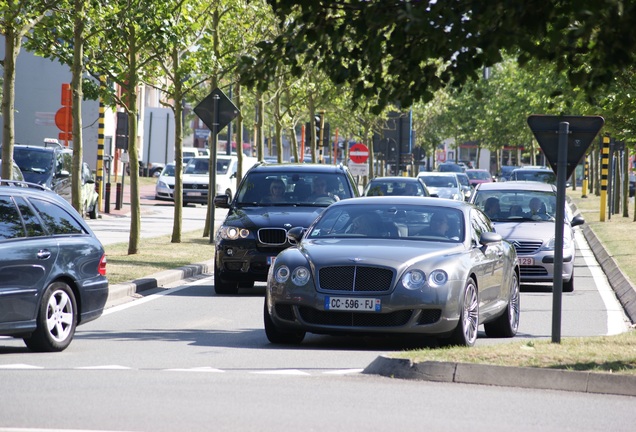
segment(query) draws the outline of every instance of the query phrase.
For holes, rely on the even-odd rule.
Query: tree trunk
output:
[[[238,192],[238,186],[244,175],[243,168],[243,160],[244,156],[243,149],[243,144],[244,140],[243,129],[244,124],[242,112],[242,94],[241,96],[242,89],[238,78],[235,85],[235,104],[237,108],[238,114],[236,118],[237,154],[238,162],[236,180],[236,189]]]
[[[174,72],[175,99],[174,104],[175,132],[175,183],[173,192],[174,208],[173,230],[171,240],[172,243],[181,243],[183,203],[183,189],[182,185],[183,163],[183,87],[183,81],[180,72],[180,58],[178,48],[174,47],[172,54],[172,61]]]
[[[73,41],[74,47],[72,71],[72,81],[71,85],[72,93],[72,131],[73,151],[72,188],[72,205],[84,218],[86,209],[84,207],[82,192],[82,165],[83,159],[82,112],[83,90],[82,79],[84,71],[84,42],[85,14],[86,2],[83,0],[74,0],[74,34]]]
[[[11,179],[13,174],[13,164],[12,166],[15,128],[15,87],[16,61],[21,45],[21,39],[19,35],[14,32],[14,29],[9,27],[6,31],[5,36],[5,48],[4,71],[2,106],[3,128],[2,137],[2,177],[6,179]]]
[[[127,94],[127,106],[129,129],[128,146],[130,173],[130,193],[131,223],[130,228],[128,254],[131,255],[138,253],[141,226],[140,213],[139,172],[139,161],[137,135],[138,126],[137,117],[138,113],[137,102],[138,71],[137,58],[136,33],[132,25],[130,29],[129,50],[129,54],[128,61],[130,65],[128,79],[126,86]]]

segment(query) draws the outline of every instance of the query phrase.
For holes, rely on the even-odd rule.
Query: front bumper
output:
[[[416,291],[406,290],[400,285],[389,293],[365,292],[318,292],[311,283],[301,288],[290,289],[286,284],[278,284],[270,278],[267,290],[267,302],[270,315],[276,326],[285,331],[299,330],[322,334],[381,334],[385,333],[398,334],[418,334],[442,337],[449,335],[456,327],[459,320],[460,300],[464,285],[464,281],[449,281],[444,288],[424,288]],[[327,310],[325,303],[334,297],[379,300],[381,305],[380,311],[374,312]]]
[[[520,263],[520,282],[523,283],[535,282],[539,283],[544,282],[553,282],[554,278],[554,251],[542,251],[532,255],[518,255]],[[562,272],[563,281],[566,282],[572,278],[574,267],[574,252],[564,252]],[[530,257],[533,261],[533,265],[524,265],[524,260]]]
[[[262,247],[257,245],[253,239],[241,241],[229,241],[223,240],[217,241],[215,248],[215,266],[216,270],[220,271],[220,277],[227,282],[253,282],[258,281],[263,282],[267,281],[267,277],[270,265],[278,254],[290,245],[286,243],[284,247]]]

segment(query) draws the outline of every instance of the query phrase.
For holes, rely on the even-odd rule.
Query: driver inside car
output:
[[[334,201],[339,201],[338,197],[327,191],[327,183],[325,179],[319,177],[314,180],[313,185],[313,193],[309,196],[308,201],[315,201],[321,198],[329,198]]]

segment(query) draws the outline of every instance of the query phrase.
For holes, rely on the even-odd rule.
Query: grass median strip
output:
[[[546,340],[513,339],[509,342],[494,345],[480,346],[470,348],[460,347],[438,348],[430,348],[393,354],[392,358],[406,358],[416,362],[429,361],[486,364],[504,366],[548,368],[575,371],[588,371],[636,375],[636,332],[631,331],[620,335],[579,338],[563,338],[559,344]]]
[[[209,239],[202,236],[202,230],[182,233],[181,243],[171,243],[171,235],[149,238],[143,238],[140,244],[139,253],[132,255],[128,255],[128,243],[121,243],[104,246],[107,258],[107,276],[111,285],[146,277],[154,273],[208,260],[214,258],[214,246]]]

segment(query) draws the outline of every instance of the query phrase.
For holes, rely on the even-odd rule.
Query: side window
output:
[[[481,211],[477,210],[473,210],[471,213],[471,223],[473,230],[473,240],[477,243],[479,243],[479,240],[484,232],[493,232],[494,230],[492,224],[489,220]]]
[[[15,200],[18,206],[20,212],[22,216],[26,230],[27,236],[30,237],[44,236],[46,233],[36,215],[30,206],[26,202],[22,197],[16,197]]]
[[[54,203],[38,199],[31,199],[32,206],[34,206],[49,232],[54,235],[65,234],[83,234],[84,230],[76,218],[69,213],[65,209]]]
[[[351,198],[351,192],[349,187],[347,186],[348,180],[346,176],[338,175],[334,177],[327,179],[328,191],[336,195],[341,199]]]
[[[19,213],[13,201],[10,197],[2,196],[4,197],[0,197],[0,240],[25,237],[25,230]]]

